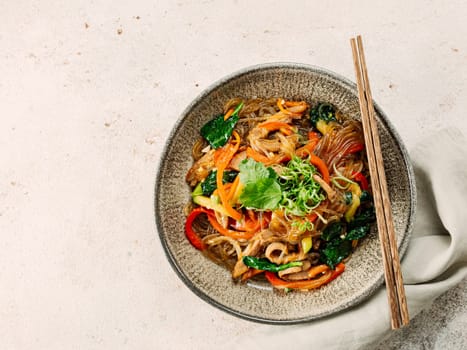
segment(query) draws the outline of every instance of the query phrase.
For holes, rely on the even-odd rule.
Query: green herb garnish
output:
[[[280,176],[280,182],[282,190],[282,200],[280,204],[281,208],[283,208],[286,214],[292,214],[298,216],[303,216],[310,213],[313,209],[317,207],[325,197],[321,190],[321,186],[313,179],[313,175],[317,173],[316,168],[306,159],[302,159],[298,157],[294,157],[283,170]]]
[[[240,203],[247,208],[253,208],[263,210],[272,210],[277,208],[282,197],[281,188],[277,180],[277,173],[270,167],[266,168],[262,163],[257,162],[249,158],[240,163],[239,167],[240,171],[240,182],[245,186],[239,198]]]

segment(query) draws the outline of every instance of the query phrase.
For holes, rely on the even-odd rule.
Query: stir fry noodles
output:
[[[265,278],[275,288],[286,290],[307,290],[317,288],[332,281],[344,271],[345,263],[362,238],[368,234],[375,217],[368,177],[361,122],[346,117],[328,103],[297,101],[287,101],[281,98],[244,100],[237,98],[226,102],[223,112],[202,126],[199,137],[192,149],[193,164],[186,175],[186,180],[192,190],[192,201],[187,205],[186,236],[192,245],[213,260],[227,267],[235,280],[245,281],[251,278]]]

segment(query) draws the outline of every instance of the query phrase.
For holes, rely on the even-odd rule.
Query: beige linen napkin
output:
[[[431,303],[435,298],[460,282],[467,274],[467,139],[457,128],[441,131],[419,144],[410,154],[414,167],[417,185],[418,199],[414,229],[407,252],[402,262],[403,276],[411,319]],[[386,290],[382,287],[368,300],[357,306],[336,315],[305,324],[289,326],[278,326],[262,325],[253,332],[241,335],[231,343],[231,349],[264,348],[269,350],[280,349],[356,349],[369,348],[391,334]]]

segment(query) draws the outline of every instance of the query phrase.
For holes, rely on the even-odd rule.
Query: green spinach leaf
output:
[[[334,269],[336,265],[344,259],[349,256],[352,250],[352,245],[351,241],[339,239],[340,238],[327,243],[325,247],[321,250],[320,259],[323,263],[327,264],[331,269]]]
[[[214,149],[221,147],[226,144],[232,133],[239,118],[238,114],[240,110],[243,106],[243,101],[237,107],[230,117],[226,120],[224,120],[224,115],[219,115],[205,124],[200,130],[201,135],[205,138]]]
[[[368,224],[374,222],[376,219],[375,210],[373,206],[370,206],[365,208],[348,223],[348,230]]]
[[[296,261],[285,264],[279,265],[272,263],[266,258],[259,258],[251,256],[243,256],[243,262],[246,266],[260,270],[268,271],[273,272],[278,272],[286,269],[292,267],[301,266],[303,262]]]
[[[366,224],[361,226],[353,228],[347,232],[346,236],[345,237],[346,240],[353,240],[360,239],[367,235],[369,233],[370,229],[370,224]]]
[[[326,241],[330,241],[336,239],[334,238],[339,238],[342,232],[343,225],[340,221],[336,221],[327,226],[322,233],[322,238]]]
[[[216,179],[217,175],[217,170],[213,170],[206,178],[201,184],[202,194],[206,196],[210,196],[214,191],[217,187],[217,183]],[[225,183],[232,182],[235,178],[237,176],[238,172],[233,170],[228,170],[230,171],[224,171],[223,176],[223,183]]]

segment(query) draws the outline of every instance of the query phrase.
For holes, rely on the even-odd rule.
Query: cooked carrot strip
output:
[[[316,146],[317,142],[313,141],[309,141],[308,143],[301,147],[297,149],[296,149],[295,153],[298,157],[302,158],[306,156],[311,155]]]
[[[224,228],[217,220],[214,214],[208,214],[208,219],[211,225],[215,229],[222,235],[236,239],[243,239],[247,240],[251,238],[252,238],[255,233],[256,232],[246,232],[236,231]]]
[[[294,127],[291,125],[287,123],[278,121],[265,121],[265,122],[258,124],[258,127],[267,129],[269,132],[279,130],[286,135],[290,135],[294,133]]]
[[[306,216],[309,222],[314,222],[318,217],[318,215],[314,212],[311,213]]]
[[[237,151],[239,147],[240,143],[240,137],[238,133],[234,131],[233,135],[235,138],[235,143],[229,143],[222,148],[220,150],[218,154],[216,154],[215,161],[216,169],[217,167],[216,181],[218,193],[222,203],[229,215],[236,220],[240,220],[242,213],[236,210],[230,205],[225,188],[223,182],[223,175],[224,171]]]
[[[244,216],[243,220],[239,221],[236,222],[234,227],[236,230],[255,233],[259,231],[260,229],[265,228],[267,222],[266,220],[262,218],[261,220],[257,218],[253,210],[247,210],[247,212],[248,216]]]
[[[307,134],[309,140],[312,141],[312,140],[318,142],[320,138],[320,134],[317,132],[313,131],[309,131]]]
[[[250,268],[248,271],[243,274],[241,280],[244,282],[253,277],[264,272],[264,270],[254,269],[255,268]]]
[[[254,150],[250,147],[248,147],[246,151],[247,157],[249,157],[253,159],[258,162],[264,163],[266,165],[272,164],[273,162],[273,160],[261,154]]]
[[[240,181],[240,177],[241,176],[237,175],[234,180],[231,184],[226,184],[226,185],[230,185],[229,188],[226,186],[225,187],[226,191],[227,189],[229,190],[227,197],[227,200],[230,201],[233,197],[234,193],[235,193],[237,188]]]
[[[284,99],[279,98],[277,101],[277,105],[280,111],[286,114],[291,114],[293,113],[284,108],[283,104],[285,103]]]
[[[305,102],[302,101],[286,101],[284,102],[285,106],[290,107],[301,105]]]
[[[250,147],[248,147],[246,151],[247,155],[247,157],[254,159],[255,161],[263,163],[265,165],[269,165],[281,163],[290,160],[290,158],[288,155],[278,154],[271,158],[269,158],[261,154],[254,150]]]
[[[310,278],[314,278],[320,274],[321,274],[329,270],[330,269],[329,266],[328,266],[324,264],[320,264],[322,265],[315,266],[311,268],[308,272],[308,277]]]
[[[233,114],[234,110],[232,107],[231,110],[230,108],[224,116],[224,121],[225,121]]]

